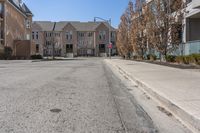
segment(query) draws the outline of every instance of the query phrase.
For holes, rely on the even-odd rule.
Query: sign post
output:
[[[111,54],[112,44],[111,41],[108,45],[109,51],[109,57],[111,60]]]

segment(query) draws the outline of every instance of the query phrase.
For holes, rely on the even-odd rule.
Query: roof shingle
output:
[[[16,6],[14,7],[21,11],[24,15],[28,16],[29,15],[33,15],[29,8],[28,8],[24,2],[22,5],[19,3],[17,5],[16,1],[11,0],[7,0],[14,6]]]
[[[98,26],[102,23],[106,24],[104,25],[108,27],[110,26],[111,30],[113,31],[117,30],[108,24],[109,23],[103,22],[87,22],[71,21],[59,21],[61,22],[57,22],[55,27],[55,31],[62,31],[65,26],[70,23],[77,31],[95,31]],[[48,21],[35,21],[35,23],[38,23],[44,31],[50,31],[54,28],[53,27],[54,22]]]

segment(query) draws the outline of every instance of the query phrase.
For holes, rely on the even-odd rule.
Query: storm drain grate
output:
[[[53,113],[59,113],[63,110],[56,108],[54,109],[49,110]]]

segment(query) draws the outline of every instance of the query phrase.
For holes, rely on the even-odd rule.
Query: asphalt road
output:
[[[0,133],[152,133],[157,132],[151,119],[142,108],[127,91],[125,87],[104,63],[102,59],[93,58],[91,59],[60,61],[46,61],[42,62],[20,61],[9,61],[11,62],[4,61],[0,62]]]

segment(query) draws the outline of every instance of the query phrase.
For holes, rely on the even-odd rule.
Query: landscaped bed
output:
[[[158,60],[157,59],[155,55],[147,55],[147,56],[146,60],[142,60],[141,58],[137,59],[138,58],[134,58],[134,60],[148,63],[156,64],[166,66],[177,68],[184,69],[200,69],[200,54],[194,54],[190,55],[184,56],[179,56],[167,55],[165,58],[166,61],[162,61]]]

